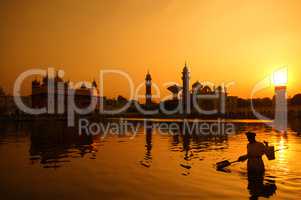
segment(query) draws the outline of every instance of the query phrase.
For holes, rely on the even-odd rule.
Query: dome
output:
[[[174,94],[178,94],[182,89],[181,87],[175,84],[173,85],[168,87],[167,89]]]
[[[207,94],[212,93],[212,89],[207,85],[203,87],[201,91],[203,94]]]

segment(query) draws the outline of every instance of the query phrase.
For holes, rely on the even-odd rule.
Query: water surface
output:
[[[161,134],[155,129],[140,127],[138,134],[134,138],[129,134],[109,135],[103,138],[102,135],[91,136],[83,135],[79,136],[77,130],[65,127],[64,122],[24,123],[1,123],[0,136],[0,191],[3,199],[107,199],[250,199],[255,199],[263,197],[274,199],[298,199],[301,195],[301,140],[299,122],[292,123],[286,134],[275,132],[270,128],[262,123],[244,121],[235,123],[235,134],[227,136],[202,136],[192,135],[186,136],[182,133],[166,134]],[[240,155],[246,152],[247,141],[244,132],[250,130],[255,131],[259,141],[266,140],[277,149],[284,149],[276,153],[276,159],[270,162],[264,157],[266,172],[264,178],[248,178],[246,171],[246,163],[239,163],[230,167],[224,172],[216,171],[214,166],[216,162],[226,159],[235,160]]]

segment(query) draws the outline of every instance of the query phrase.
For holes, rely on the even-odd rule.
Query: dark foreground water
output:
[[[216,137],[210,136],[183,136],[183,134],[159,134],[157,130],[140,128],[137,136],[133,137],[126,133],[119,135],[109,135],[103,138],[102,135],[93,136],[78,135],[78,131],[65,127],[63,122],[27,123],[7,123],[1,122],[0,137],[0,189],[1,199],[250,199],[255,199],[264,197],[272,199],[301,199],[301,139],[298,121],[293,123],[286,134],[274,132],[268,127],[260,123],[251,123],[244,121],[235,124],[236,131],[233,135]],[[246,171],[246,163],[239,163],[232,166],[225,172],[216,171],[213,165],[217,162],[226,159],[234,160],[240,155],[246,152],[247,141],[243,133],[249,129],[257,133],[259,141],[267,140],[271,145],[275,145],[276,149],[289,147],[276,153],[276,159],[270,162],[264,157],[266,172],[264,177],[248,178]]]

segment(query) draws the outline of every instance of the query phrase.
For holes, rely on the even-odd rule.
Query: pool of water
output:
[[[110,134],[104,137],[100,134],[95,136],[79,135],[77,130],[66,127],[64,122],[16,123],[1,123],[0,128],[0,190],[2,199],[143,199],[253,199],[259,198],[282,199],[299,199],[301,195],[301,158],[301,137],[298,121],[292,124],[286,133],[277,133],[263,123],[249,122],[245,120],[240,123],[235,121],[235,132],[229,135],[215,136],[186,135],[182,133],[165,134],[159,133],[157,129],[140,127],[135,137],[125,132],[121,134]],[[266,168],[265,177],[247,177],[246,162],[234,164],[223,171],[216,171],[215,163],[224,159],[235,160],[239,156],[245,153],[247,142],[244,133],[250,130],[257,132],[257,140],[261,141],[266,140],[277,149],[283,149],[276,153],[276,159],[271,161],[264,157]]]

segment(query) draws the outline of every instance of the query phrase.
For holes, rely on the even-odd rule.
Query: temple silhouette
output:
[[[118,115],[139,116],[143,113],[136,109],[135,104],[147,111],[151,111],[158,110],[156,117],[165,115],[166,116],[175,117],[179,115],[190,117],[199,116],[239,118],[250,118],[254,117],[251,107],[251,99],[243,99],[237,96],[232,96],[228,94],[226,86],[210,84],[208,82],[196,81],[190,85],[190,77],[191,73],[186,62],[181,73],[182,85],[177,84],[171,85],[166,88],[173,96],[169,99],[164,101],[157,102],[152,99],[152,77],[150,71],[147,71],[145,78],[145,102],[138,102],[135,100],[129,100],[119,94],[116,99],[112,98],[101,97],[97,84],[94,79],[90,85],[83,83],[80,87],[74,88],[69,81],[65,81],[59,77],[57,71],[54,77],[46,76],[42,77],[40,81],[36,79],[32,81],[32,87],[31,102],[32,108],[47,108],[51,105],[55,108],[55,114],[59,110],[58,105],[63,102],[64,111],[58,113],[65,113],[69,103],[67,100],[70,93],[74,94],[74,104],[80,108],[88,108],[93,98],[97,103],[95,110],[96,113],[100,107],[110,110],[115,110],[130,102],[130,107]],[[253,99],[253,105],[260,114],[269,117],[275,116],[275,98],[272,99],[266,98],[260,99]],[[48,98],[50,94],[48,90],[49,83],[54,86],[53,101],[50,105]],[[300,110],[300,106],[290,106],[289,112],[295,115],[301,114]],[[275,97],[279,96],[280,88],[275,88]],[[286,88],[281,86],[282,96],[286,94]]]
[[[214,87],[216,86],[211,87],[207,84],[202,84],[198,81],[192,84],[192,88],[190,90],[190,73],[186,62],[182,71],[182,87],[176,84],[172,85],[167,88],[172,94],[172,99],[163,102],[168,110],[175,110],[176,107],[180,107],[179,113],[186,115],[199,113],[209,111],[214,111],[210,114],[220,114],[226,110],[223,107],[225,102],[227,98],[226,88],[221,86]]]
[[[100,96],[101,92],[95,80],[88,82],[81,82],[75,85],[72,82],[63,80],[59,75],[58,71],[41,77],[36,77],[31,83],[32,92],[30,96],[25,96],[21,97],[23,102],[29,107],[36,109],[46,108],[47,112],[45,116],[50,117],[51,115],[66,114],[68,107],[74,105],[83,110],[89,106],[92,101],[96,102],[96,106],[89,114],[107,115],[101,112],[101,108],[106,111],[112,111],[117,110],[129,104],[128,108],[121,112],[113,115],[117,117],[181,117],[194,117],[215,118],[219,117],[226,118],[259,118],[254,115],[253,109],[262,116],[273,119],[275,115],[281,116],[280,120],[287,118],[285,117],[296,118],[301,117],[301,94],[297,94],[291,98],[286,97],[286,86],[275,87],[274,98],[259,98],[247,99],[236,96],[230,95],[226,87],[222,85],[216,85],[199,80],[191,84],[189,67],[186,62],[181,72],[182,83],[167,86],[165,89],[171,92],[171,98],[164,100],[153,99],[152,87],[153,85],[151,72],[147,71],[145,78],[145,99],[141,101],[136,99],[128,99],[118,94],[116,98],[108,98],[105,96]],[[0,94],[0,113],[2,118],[24,120],[31,119],[30,115],[23,112],[17,107],[12,96]],[[277,107],[286,107],[287,104],[287,115],[281,110],[276,110]],[[284,102],[285,97],[288,103]],[[137,110],[137,105],[141,108]],[[72,98],[68,97],[72,94]],[[280,104],[283,106],[276,106]]]
[[[44,108],[44,107],[48,108],[49,104],[49,95],[50,97],[49,85],[53,85],[53,101],[52,103],[56,111],[58,111],[59,101],[63,104],[63,108],[67,108],[68,102],[68,95],[73,94],[74,96],[74,104],[80,108],[85,108],[89,106],[91,102],[92,98],[94,98],[98,104],[96,107],[97,109],[99,106],[99,92],[96,81],[94,79],[90,87],[83,82],[79,88],[73,88],[69,81],[65,81],[58,76],[58,72],[56,72],[54,77],[51,77],[47,74],[46,76],[42,77],[42,81],[38,81],[37,79],[33,80],[31,85],[32,90],[31,99],[32,104],[32,108]]]

